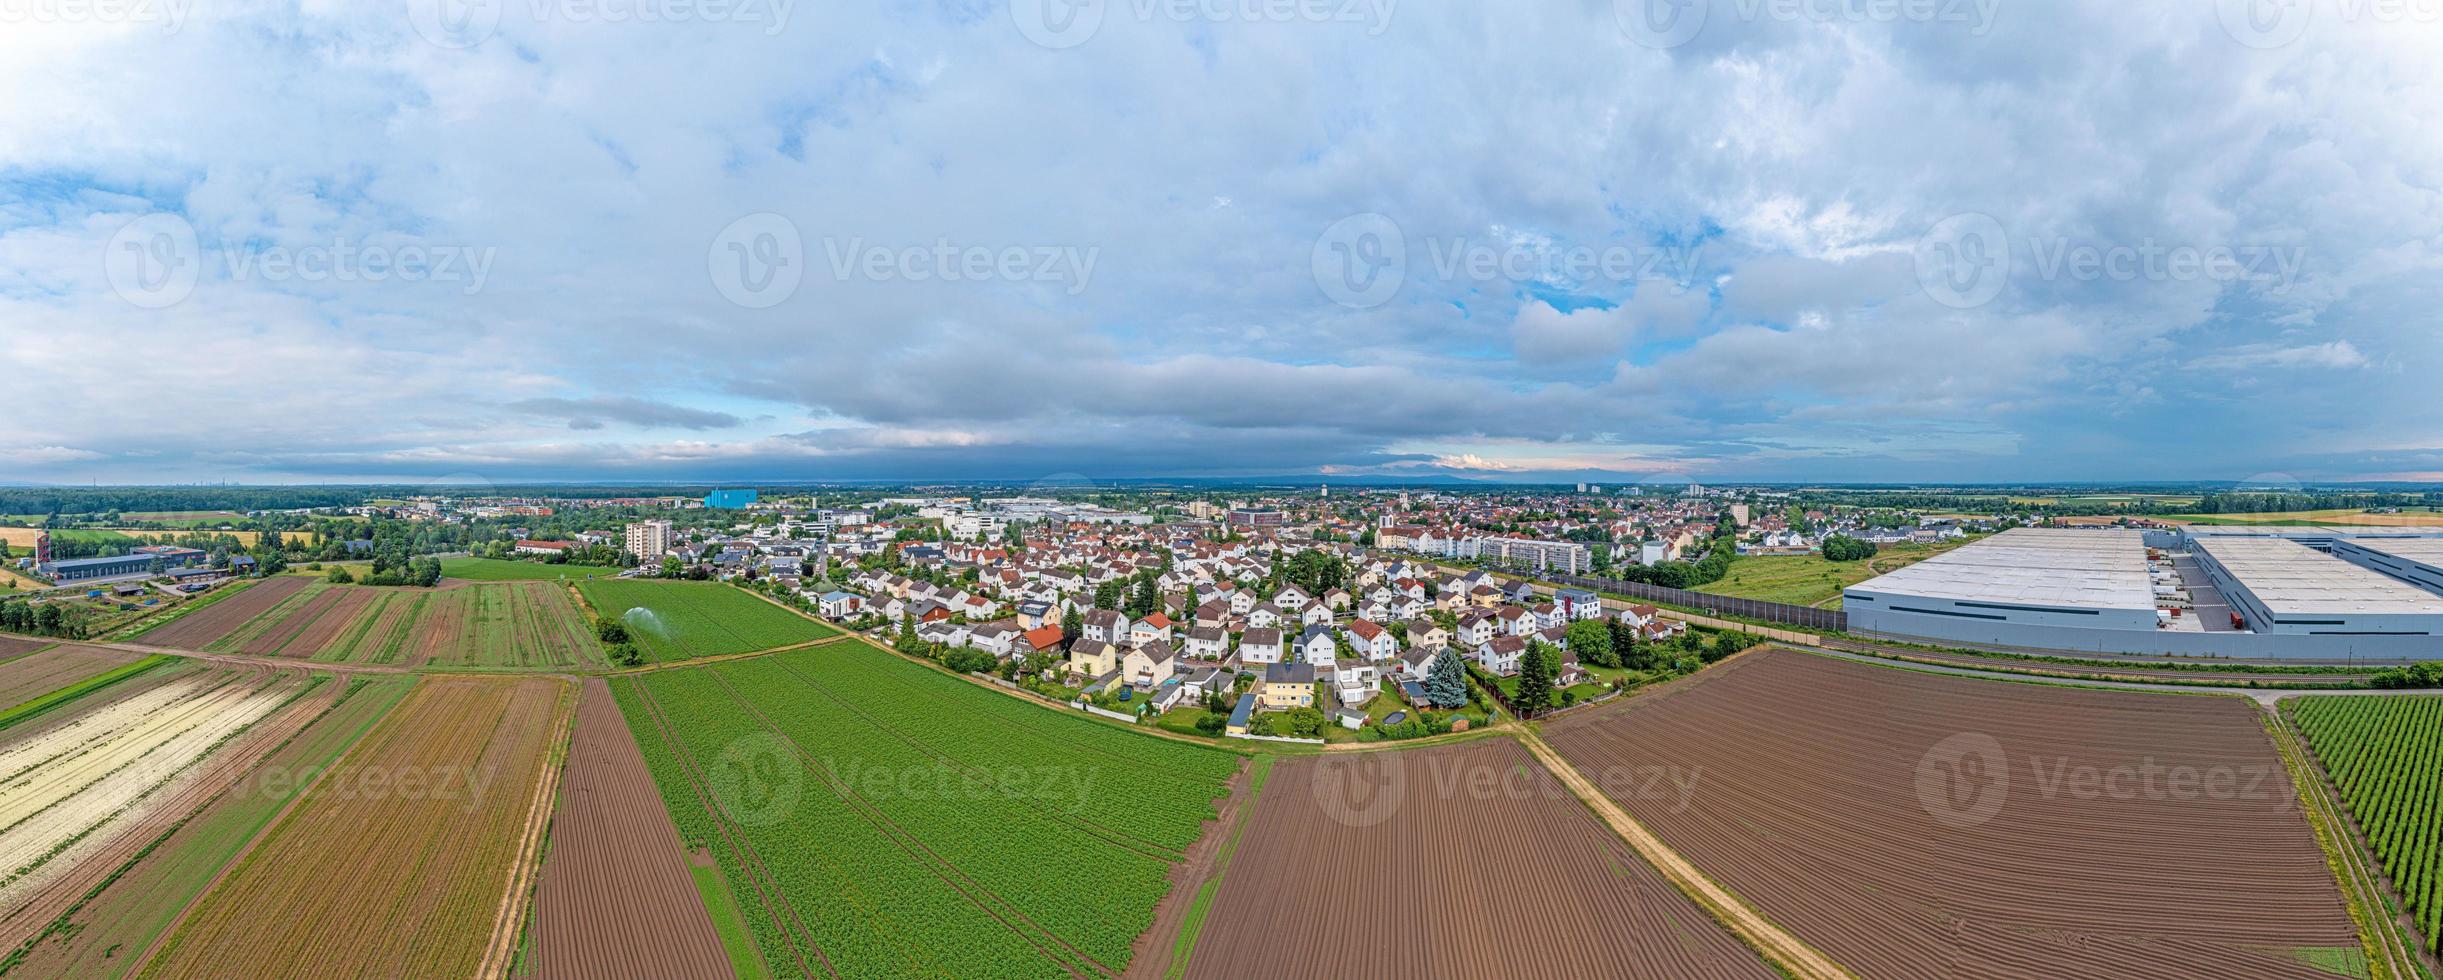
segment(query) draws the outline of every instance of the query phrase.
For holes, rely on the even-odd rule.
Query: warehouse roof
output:
[[[2443,615],[2443,598],[2372,570],[2280,538],[2204,538],[2196,544],[2274,614],[2334,613]]]
[[[2079,608],[2154,609],[2155,601],[2141,532],[2120,530],[2014,529],[1849,588],[1854,590],[1956,600],[2009,602],[2029,605]]]
[[[2360,548],[2443,569],[2443,538],[2354,538],[2349,543]]]

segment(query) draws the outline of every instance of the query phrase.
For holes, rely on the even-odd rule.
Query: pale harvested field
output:
[[[573,703],[573,686],[559,679],[450,677],[426,679],[259,841],[197,905],[138,973],[155,977],[467,977],[479,974],[506,911],[516,907],[513,883],[530,876],[520,856],[528,854],[547,762]]]
[[[37,733],[0,751],[0,910],[12,908],[51,877],[113,841],[118,831],[141,820],[164,795],[174,795],[172,784],[224,740],[287,701],[306,681],[302,674],[274,676],[257,672],[213,671],[192,673],[173,682],[92,708],[75,722]]]

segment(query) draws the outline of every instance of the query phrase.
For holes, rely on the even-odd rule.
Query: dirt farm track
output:
[[[2256,707],[2243,699],[2086,690],[1946,677],[1767,649],[1743,655],[1668,689],[1551,723],[1546,738],[1573,766],[1590,775],[1666,764],[1695,770],[1695,805],[1604,787],[1617,803],[1677,851],[1774,921],[1862,976],[2331,976],[2309,964],[2357,954],[2359,937]]]

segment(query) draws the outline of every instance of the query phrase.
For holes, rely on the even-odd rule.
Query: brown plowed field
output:
[[[537,896],[532,927],[535,975],[543,980],[611,977],[724,978],[732,975],[729,961],[687,869],[685,849],[605,680],[586,679]]]
[[[0,658],[15,657],[36,650],[56,642],[52,640],[0,635]]]
[[[1538,975],[1561,977],[1773,977],[1763,962],[1640,859],[1515,742],[1495,738],[1446,748],[1282,758],[1264,785],[1184,970],[1187,978],[1382,978]]]
[[[242,644],[237,652],[259,656],[275,655],[280,649],[314,623],[341,601],[343,594],[340,590],[326,588],[307,597],[288,611],[276,621],[264,623],[260,630]]]
[[[572,687],[562,680],[538,678],[428,678],[267,833],[189,913],[140,973],[164,977],[464,977],[476,974],[511,895],[543,771],[561,727]]]
[[[283,656],[310,657],[346,633],[367,610],[380,593],[370,588],[343,588],[331,590],[339,597],[322,614],[303,628],[278,650]]]
[[[2358,952],[2358,936],[2281,762],[2252,704],[2242,699],[2073,689],[1933,675],[1770,649],[1745,654],[1667,689],[1550,723],[1546,741],[1676,851],[1777,923],[1862,976],[1927,977],[2324,976],[2302,961],[2316,951]],[[1697,788],[1683,806],[1666,794],[1636,793],[1622,774],[1653,766],[1680,767]]]
[[[133,662],[140,655],[103,649],[64,646],[0,664],[0,708],[12,707],[111,668]]]
[[[218,600],[215,604],[141,635],[136,641],[148,645],[190,650],[201,650],[273,608],[304,589],[309,582],[301,576],[276,576],[256,582],[239,594]]]

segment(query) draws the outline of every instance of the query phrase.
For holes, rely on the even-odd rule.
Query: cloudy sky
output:
[[[2443,2],[1936,0],[988,0],[819,4],[782,0],[0,1],[0,482],[996,478],[1279,475],[1854,481],[2443,479]]]

